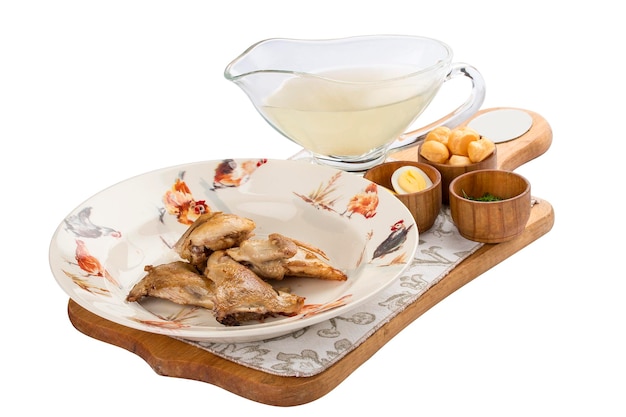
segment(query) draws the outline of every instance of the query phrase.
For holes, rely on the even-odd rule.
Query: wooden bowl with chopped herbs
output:
[[[523,232],[530,216],[531,204],[531,187],[529,181],[520,175],[511,171],[492,169],[467,172],[455,178],[449,185],[449,201],[452,220],[463,237],[475,241],[485,243],[499,243],[513,239]]]

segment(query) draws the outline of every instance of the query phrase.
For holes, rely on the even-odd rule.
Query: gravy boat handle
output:
[[[446,126],[452,129],[458,126],[476,114],[482,105],[484,101],[486,91],[484,79],[478,70],[472,66],[464,63],[454,63],[451,68],[450,71],[444,80],[444,82],[454,78],[464,76],[470,79],[472,83],[471,93],[467,100],[460,106],[452,112],[432,123],[421,128],[403,134],[390,145],[389,150],[395,150],[413,145],[424,140],[427,133],[437,127],[442,126]]]

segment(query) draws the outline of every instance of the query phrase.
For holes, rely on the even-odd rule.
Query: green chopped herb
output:
[[[484,193],[481,197],[476,197],[468,196],[464,190],[463,191],[463,196],[467,199],[475,201],[491,202],[495,201],[499,201],[503,200],[502,198],[495,196],[492,194],[488,192]]]

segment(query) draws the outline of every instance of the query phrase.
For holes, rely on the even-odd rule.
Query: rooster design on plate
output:
[[[356,214],[367,220],[373,218],[377,213],[379,203],[378,186],[372,182],[366,185],[363,190],[351,196],[343,210],[334,209],[341,199],[338,183],[344,173],[340,171],[336,173],[327,181],[321,184],[315,189],[307,194],[293,193],[304,201],[319,209],[337,213],[342,216],[349,218]],[[377,246],[370,262],[380,261],[388,255],[400,251],[398,255],[389,261],[387,265],[407,263],[408,253],[401,251],[406,240],[409,231],[413,225],[406,226],[403,219],[398,219],[390,228],[390,233]],[[371,231],[367,237],[367,242],[374,237]]]
[[[175,216],[178,222],[187,225],[191,225],[201,215],[209,211],[210,209],[205,200],[199,200],[195,199],[190,189],[184,180],[184,170],[179,175],[170,189],[165,192],[162,199],[166,212],[171,215]]]
[[[109,296],[109,290],[101,285],[105,280],[117,288],[122,287],[115,277],[105,268],[100,260],[92,253],[87,241],[92,241],[96,239],[107,238],[119,239],[123,235],[120,231],[111,227],[95,224],[91,219],[92,209],[91,205],[83,208],[75,214],[68,216],[64,221],[66,231],[75,237],[74,241],[76,245],[74,253],[74,259],[66,261],[75,267],[77,271],[67,270],[62,270],[78,287],[86,291],[96,294]]]

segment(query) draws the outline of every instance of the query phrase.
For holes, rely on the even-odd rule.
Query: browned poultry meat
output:
[[[215,284],[215,305],[213,309],[217,321],[225,325],[232,326],[239,325],[243,322],[253,320],[262,320],[267,317],[278,315],[290,316],[299,313],[304,303],[304,298],[296,295],[274,289],[271,285],[264,281],[249,269],[234,260],[223,251],[216,251],[209,258],[205,272],[205,276]]]
[[[226,326],[236,326],[248,321],[259,321],[268,317],[280,315],[291,316],[299,313],[304,306],[304,297],[275,289],[265,279],[282,279],[287,276],[315,278],[339,281],[347,280],[346,274],[327,263],[328,258],[322,250],[307,244],[276,233],[270,234],[267,239],[253,239],[254,221],[237,215],[220,212],[212,212],[201,215],[180,238],[174,247],[181,260],[155,266],[149,265],[145,267],[146,274],[131,290],[127,296],[127,302],[136,302],[145,297],[154,297],[169,300],[177,304],[203,307],[211,310],[217,321]]]
[[[237,261],[243,264],[264,279],[275,279],[280,280],[287,276],[296,277],[316,278],[328,280],[343,281],[347,279],[347,274],[325,262],[328,259],[324,252],[317,248],[302,242],[289,238],[277,233],[269,234],[268,239],[247,239],[241,242],[238,247],[234,247],[226,250],[227,254]]]
[[[237,245],[243,240],[250,236],[256,226],[253,220],[232,214],[220,212],[210,212],[202,215],[189,227],[174,246],[174,248],[179,255],[201,270],[203,270],[207,260],[211,253],[215,251],[230,248]]]
[[[127,297],[127,301],[132,302],[139,301],[145,297],[153,297],[168,300],[181,305],[199,306],[211,310],[219,323],[229,326],[235,326],[247,321],[258,320],[277,315],[293,315],[298,313],[304,304],[304,298],[296,295],[274,289],[270,284],[264,281],[251,271],[231,258],[222,251],[217,251],[210,255],[204,277],[199,273],[194,266],[184,261],[176,261],[156,266],[145,266],[147,274],[132,288]]]
[[[145,297],[154,297],[169,300],[178,304],[198,306],[210,309],[215,308],[215,285],[212,281],[201,275],[193,265],[183,261],[175,261],[170,263],[153,266],[149,265],[144,268],[147,273],[131,290],[126,299],[130,302],[138,301]]]

